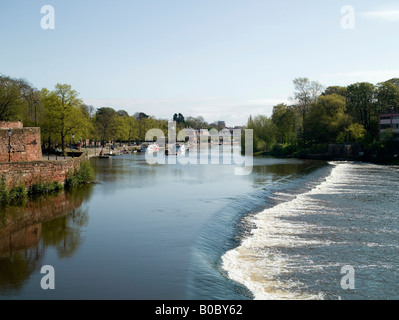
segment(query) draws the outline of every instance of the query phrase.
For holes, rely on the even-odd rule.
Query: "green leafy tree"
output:
[[[363,126],[367,131],[371,130],[372,118],[378,115],[377,106],[375,102],[375,87],[372,83],[363,82],[361,83],[357,83],[347,86],[347,95],[346,100],[348,113],[352,115],[355,121]]]
[[[313,141],[315,143],[335,142],[340,132],[352,122],[350,116],[345,113],[346,107],[345,98],[337,94],[331,94],[333,95],[320,96],[316,102],[312,104],[305,120],[306,127],[308,128],[308,139]]]
[[[265,152],[270,151],[273,146],[276,142],[276,135],[277,129],[272,120],[266,116],[262,115],[259,115],[255,117],[250,116],[249,121],[248,119],[247,129],[253,129],[254,145],[254,151],[259,152]]]
[[[145,141],[146,127],[146,119],[150,118],[148,117],[150,116],[143,112],[138,112],[134,114],[134,116],[138,122],[138,133],[139,141]]]
[[[347,87],[335,86],[330,86],[326,88],[322,95],[324,96],[327,95],[337,94],[341,96],[346,98],[347,91]]]
[[[19,85],[17,80],[9,77],[1,75],[0,78],[0,120],[5,121],[12,121],[21,120],[24,112],[24,101],[21,93],[21,89]]]
[[[50,137],[54,135],[58,136],[61,146],[62,151],[65,152],[66,142],[67,138],[71,139],[73,134],[78,137],[84,134],[84,130],[90,125],[88,120],[84,115],[81,108],[82,102],[77,92],[68,84],[57,84],[54,91],[42,90],[42,99],[44,106],[45,113],[44,130]]]
[[[385,81],[392,84],[398,87],[399,87],[399,78],[392,78],[392,79]]]
[[[129,142],[133,141],[134,140],[138,140],[138,122],[135,118],[128,115],[121,115],[123,116],[118,116],[116,120],[116,140],[120,141]],[[120,114],[119,111],[118,114]]]
[[[116,134],[118,117],[117,112],[112,108],[107,107],[103,107],[98,109],[96,113],[94,123],[95,123],[95,127],[99,136],[101,140],[106,141],[112,140]]]
[[[353,123],[355,124],[352,124],[347,128],[343,131],[339,133],[337,140],[339,142],[351,142],[362,143],[364,140],[367,132],[365,128],[361,125],[357,123]]]
[[[22,120],[25,126],[38,126],[43,120],[44,113],[41,99],[40,92],[27,81],[23,79],[16,79],[4,75],[0,75],[0,120],[7,121],[13,121]]]
[[[383,82],[378,84],[376,90],[376,97],[378,101],[378,107],[380,112],[381,112],[392,109],[399,110],[399,86],[395,84],[397,82],[390,80],[389,81]]]
[[[276,138],[279,143],[287,144],[285,143],[293,144],[296,142],[297,132],[300,125],[299,120],[298,122],[299,117],[298,112],[295,108],[288,106],[285,104],[280,104],[273,107],[272,120],[276,127]]]

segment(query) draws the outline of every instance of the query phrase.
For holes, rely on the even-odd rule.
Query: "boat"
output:
[[[151,152],[158,152],[159,148],[160,147],[156,144],[151,144],[147,147],[146,151]]]

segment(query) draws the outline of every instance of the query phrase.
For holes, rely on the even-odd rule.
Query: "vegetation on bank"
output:
[[[76,171],[71,174],[70,174],[65,182],[65,187],[69,189],[74,187],[78,185],[84,184],[91,183],[95,181],[95,172],[93,167],[90,163],[90,162],[86,160],[82,162],[79,170],[74,170]]]
[[[145,141],[146,132],[150,129],[157,128],[162,130],[167,136],[168,124],[168,119],[159,119],[140,111],[130,116],[125,110],[115,110],[114,108],[104,107],[96,109],[92,106],[85,105],[77,92],[69,84],[57,84],[53,90],[45,89],[38,90],[26,80],[13,78],[0,74],[0,121],[15,121],[22,120],[26,127],[41,127],[41,140],[45,147],[60,148],[64,154],[68,145],[87,140],[99,142],[104,141],[135,142]],[[214,128],[221,130],[221,125],[216,123],[208,124],[203,117],[184,117],[181,113],[177,113],[172,116],[177,125],[177,132],[188,126],[194,129],[209,129]]]
[[[250,116],[245,128],[254,129],[254,153],[296,156],[325,153],[329,143],[357,143],[362,145],[365,153],[386,156],[394,154],[399,150],[395,134],[392,129],[387,129],[380,136],[379,115],[388,110],[399,110],[399,78],[394,78],[375,85],[367,82],[360,82],[345,86],[331,86],[324,88],[320,83],[304,78],[293,79],[294,92],[290,103],[282,103],[274,106],[272,116],[262,115]],[[130,116],[126,111],[105,107],[96,109],[92,106],[85,105],[79,95],[69,84],[57,84],[53,90],[43,89],[39,90],[25,80],[16,79],[0,74],[0,120],[8,121],[23,120],[25,126],[37,126],[41,128],[41,141],[50,149],[57,146],[65,153],[67,145],[79,141],[117,141],[121,142],[144,141],[146,132],[152,128],[160,128],[167,136],[168,120],[158,119],[143,112],[138,112]],[[172,116],[177,125],[177,131],[185,127],[196,129],[222,129],[223,123],[208,124],[202,117],[185,117],[179,112]]]
[[[333,86],[324,89],[322,85],[306,78],[297,78],[293,82],[295,88],[291,104],[279,104],[274,107],[271,117],[264,115],[250,116],[246,128],[254,130],[254,154],[262,154],[296,156],[302,156],[310,154],[325,154],[329,143],[356,143],[361,144],[365,153],[377,155],[381,157],[393,155],[399,152],[397,137],[392,129],[387,129],[380,134],[379,119],[380,114],[388,111],[399,110],[399,78],[392,79],[375,85],[366,82],[353,84],[346,87]]]
[[[4,205],[23,204],[27,199],[40,196],[43,196],[56,194],[63,190],[69,190],[79,185],[91,183],[95,181],[95,173],[92,165],[86,160],[82,161],[80,169],[75,171],[69,175],[65,182],[64,186],[58,182],[39,182],[32,185],[28,188],[24,185],[9,188],[6,183],[6,179],[4,173],[0,178],[0,205]]]

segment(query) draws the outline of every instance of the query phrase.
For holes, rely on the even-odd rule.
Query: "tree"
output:
[[[305,118],[311,104],[316,101],[321,94],[324,87],[319,83],[314,81],[311,81],[307,78],[297,78],[293,80],[295,90],[294,93],[294,98],[295,104],[301,114],[303,123],[302,127],[303,143],[305,146],[306,129]]]
[[[117,113],[119,117],[128,116],[129,116],[128,112],[124,110],[118,110]]]
[[[392,128],[390,128],[383,130],[381,133],[380,139],[383,143],[384,144],[383,147],[384,148],[386,152],[393,152],[395,149],[397,153],[397,144],[395,147],[395,140],[397,137],[396,133],[395,132]]]
[[[187,116],[186,122],[185,120],[187,126],[191,127],[193,129],[198,130],[203,129],[207,129],[209,125],[202,116],[194,117],[189,116],[188,118]]]
[[[47,90],[42,90],[42,95],[45,111],[45,120],[44,124],[45,130],[50,138],[54,133],[60,138],[62,151],[65,152],[65,141],[67,137],[70,137],[74,134],[79,137],[83,132],[82,132],[89,124],[82,111],[81,107],[82,103],[77,92],[71,88],[71,86],[67,84],[57,84],[54,91],[50,92]]]
[[[367,131],[371,131],[371,126],[372,118],[378,116],[377,107],[375,103],[375,87],[373,84],[365,82],[353,84],[347,87],[347,94],[346,101],[347,105],[348,113],[352,115],[355,121],[363,126]]]
[[[322,94],[323,96],[328,95],[337,94],[341,96],[346,98],[347,91],[347,87],[335,86],[330,86],[325,89],[325,90]]]
[[[351,121],[350,117],[345,113],[346,107],[345,98],[337,94],[331,94],[333,95],[320,96],[317,101],[312,104],[305,119],[305,124],[308,129],[308,139],[312,140],[316,143],[320,143],[335,142],[340,132],[342,132],[346,127],[350,125]]]
[[[390,83],[398,87],[399,87],[399,78],[393,78],[387,81],[386,82]]]
[[[13,121],[22,120],[26,126],[37,126],[43,119],[44,112],[41,100],[40,92],[30,84],[27,80],[21,79],[15,79],[4,75],[0,75],[0,120],[9,121]]]
[[[365,128],[361,125],[357,123],[353,124],[352,124],[342,132],[338,135],[337,141],[340,142],[352,142],[361,143],[363,142],[367,132]]]
[[[129,128],[128,134],[128,138],[129,144],[131,141],[135,141],[139,140],[139,127],[137,119],[133,117],[130,117],[127,119]]]
[[[259,115],[254,118],[250,117],[248,121],[247,129],[253,129],[254,145],[254,151],[266,152],[270,150],[276,142],[276,127],[270,118],[263,115]]]
[[[90,119],[94,117],[96,112],[96,109],[91,105],[82,104],[81,107],[82,111],[86,118],[90,118]]]
[[[95,108],[92,106],[90,106],[83,104],[78,107],[80,108],[82,113],[86,120],[87,125],[83,128],[81,128],[81,132],[80,137],[84,143],[85,146],[86,144],[86,140],[95,138],[96,135],[93,121],[93,117],[95,114]]]
[[[16,81],[20,89],[22,99],[24,101],[22,113],[22,118],[21,118],[26,126],[36,126],[43,121],[44,112],[43,105],[41,99],[40,92],[35,88],[27,81],[22,79],[15,80]]]
[[[173,117],[173,121],[176,121],[178,125],[179,124],[183,124],[183,125],[185,124],[185,120],[184,116],[180,113],[177,114],[176,112]]]
[[[273,107],[272,120],[276,127],[276,138],[279,143],[288,143],[292,144],[295,143],[297,132],[299,126],[298,119],[298,113],[296,109],[285,104],[280,104]]]
[[[399,86],[395,84],[396,82],[391,79],[391,80],[384,82],[378,84],[376,90],[376,97],[378,101],[378,111],[381,112],[388,110],[393,110],[391,109],[399,110]]]
[[[5,121],[12,121],[21,120],[23,114],[24,102],[22,96],[20,87],[17,80],[9,77],[1,75],[0,78],[0,120]]]
[[[99,136],[101,140],[106,141],[111,140],[114,136],[116,132],[117,122],[117,112],[112,108],[107,107],[103,107],[98,109],[95,116],[95,127]]]
[[[120,141],[129,142],[129,143],[134,140],[139,140],[139,129],[138,120],[135,118],[128,115],[124,115],[122,116],[118,116],[116,119],[116,129],[115,136],[116,140]]]
[[[146,114],[142,112],[138,112],[134,114],[134,116],[138,121],[139,127],[138,134],[140,142],[145,140],[145,132],[146,134],[145,125],[145,120],[149,118],[149,115]]]

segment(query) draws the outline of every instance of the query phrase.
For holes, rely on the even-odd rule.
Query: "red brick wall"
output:
[[[0,176],[5,175],[6,180],[8,187],[15,187],[23,185],[28,187],[36,183],[40,183],[53,182],[57,181],[63,185],[68,176],[68,173],[73,173],[74,170],[80,168],[81,161],[86,157],[82,153],[81,157],[77,158],[64,159],[56,161],[48,161],[44,160],[40,161],[23,162],[9,163],[0,163]]]
[[[12,132],[11,139],[11,162],[32,161],[37,161],[42,160],[42,155],[40,139],[40,128],[15,128],[10,132]],[[8,162],[9,158],[9,153],[8,149],[9,145],[9,140],[8,129],[0,128],[0,162]]]

